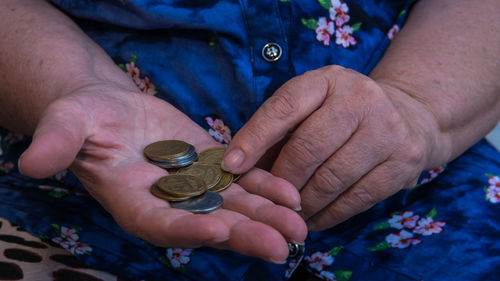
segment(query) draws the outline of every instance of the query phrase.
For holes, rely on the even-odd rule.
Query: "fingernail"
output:
[[[226,157],[224,157],[223,162],[222,160],[221,166],[223,170],[230,171],[231,169],[235,169],[239,167],[240,167],[244,160],[245,156],[243,152],[239,149],[235,149],[230,151]]]
[[[24,154],[24,151],[19,158],[17,162],[17,167],[20,174],[24,174],[23,173],[21,170],[21,160]]]
[[[273,263],[278,264],[285,264],[286,262],[286,260],[279,261],[272,258],[269,258],[268,260]]]
[[[294,211],[298,212],[302,210],[302,208],[300,205],[297,207],[293,208]]]

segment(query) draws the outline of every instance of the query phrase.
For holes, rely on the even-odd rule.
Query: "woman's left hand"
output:
[[[308,224],[310,230],[317,231],[337,224],[367,209],[402,189],[414,186],[422,170],[441,165],[440,161],[447,158],[443,143],[435,117],[424,104],[402,91],[385,83],[377,82],[355,71],[337,66],[329,66],[305,73],[287,82],[267,100],[244,127],[236,134],[225,155],[223,168],[236,174],[243,173],[253,167],[269,148],[278,142],[291,132],[291,136],[284,144],[271,169],[272,174],[287,180],[296,186],[300,191],[302,202],[301,214]]]

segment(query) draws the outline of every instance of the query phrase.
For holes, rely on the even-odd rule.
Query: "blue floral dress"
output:
[[[187,249],[156,247],[121,230],[106,211],[88,194],[71,172],[63,171],[52,178],[36,180],[20,175],[16,166],[17,160],[29,143],[29,139],[0,127],[0,215],[18,224],[35,235],[64,248],[90,266],[108,271],[129,280],[275,280],[288,279],[297,266],[325,280],[500,280],[500,153],[484,140],[444,167],[422,173],[418,187],[400,192],[367,211],[329,230],[308,234],[304,256],[289,260],[286,265],[277,265],[231,252],[209,248]],[[402,27],[414,1],[368,0],[364,1],[316,0],[235,1],[227,0],[184,1],[176,0],[52,0],[54,5],[72,17],[90,37],[102,46],[145,94],[154,95],[169,102],[203,126],[221,143],[230,143],[232,131],[240,129],[257,108],[280,86],[292,77],[326,65],[339,64],[367,75],[381,58],[391,41]]]

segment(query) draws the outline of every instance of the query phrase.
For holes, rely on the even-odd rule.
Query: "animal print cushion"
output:
[[[24,231],[4,218],[0,217],[0,280],[16,280],[43,281],[47,280],[56,281],[125,281],[117,277],[106,272],[95,270],[87,267],[58,245],[45,242],[34,236]]]

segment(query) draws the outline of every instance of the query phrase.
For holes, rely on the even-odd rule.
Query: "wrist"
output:
[[[380,86],[384,90],[398,112],[408,124],[410,136],[413,140],[414,149],[420,150],[422,161],[421,166],[423,170],[433,169],[449,162],[452,157],[451,143],[448,136],[439,125],[439,122],[431,107],[430,107],[423,101],[413,96],[408,92],[393,85],[389,82],[385,81],[376,81]]]

